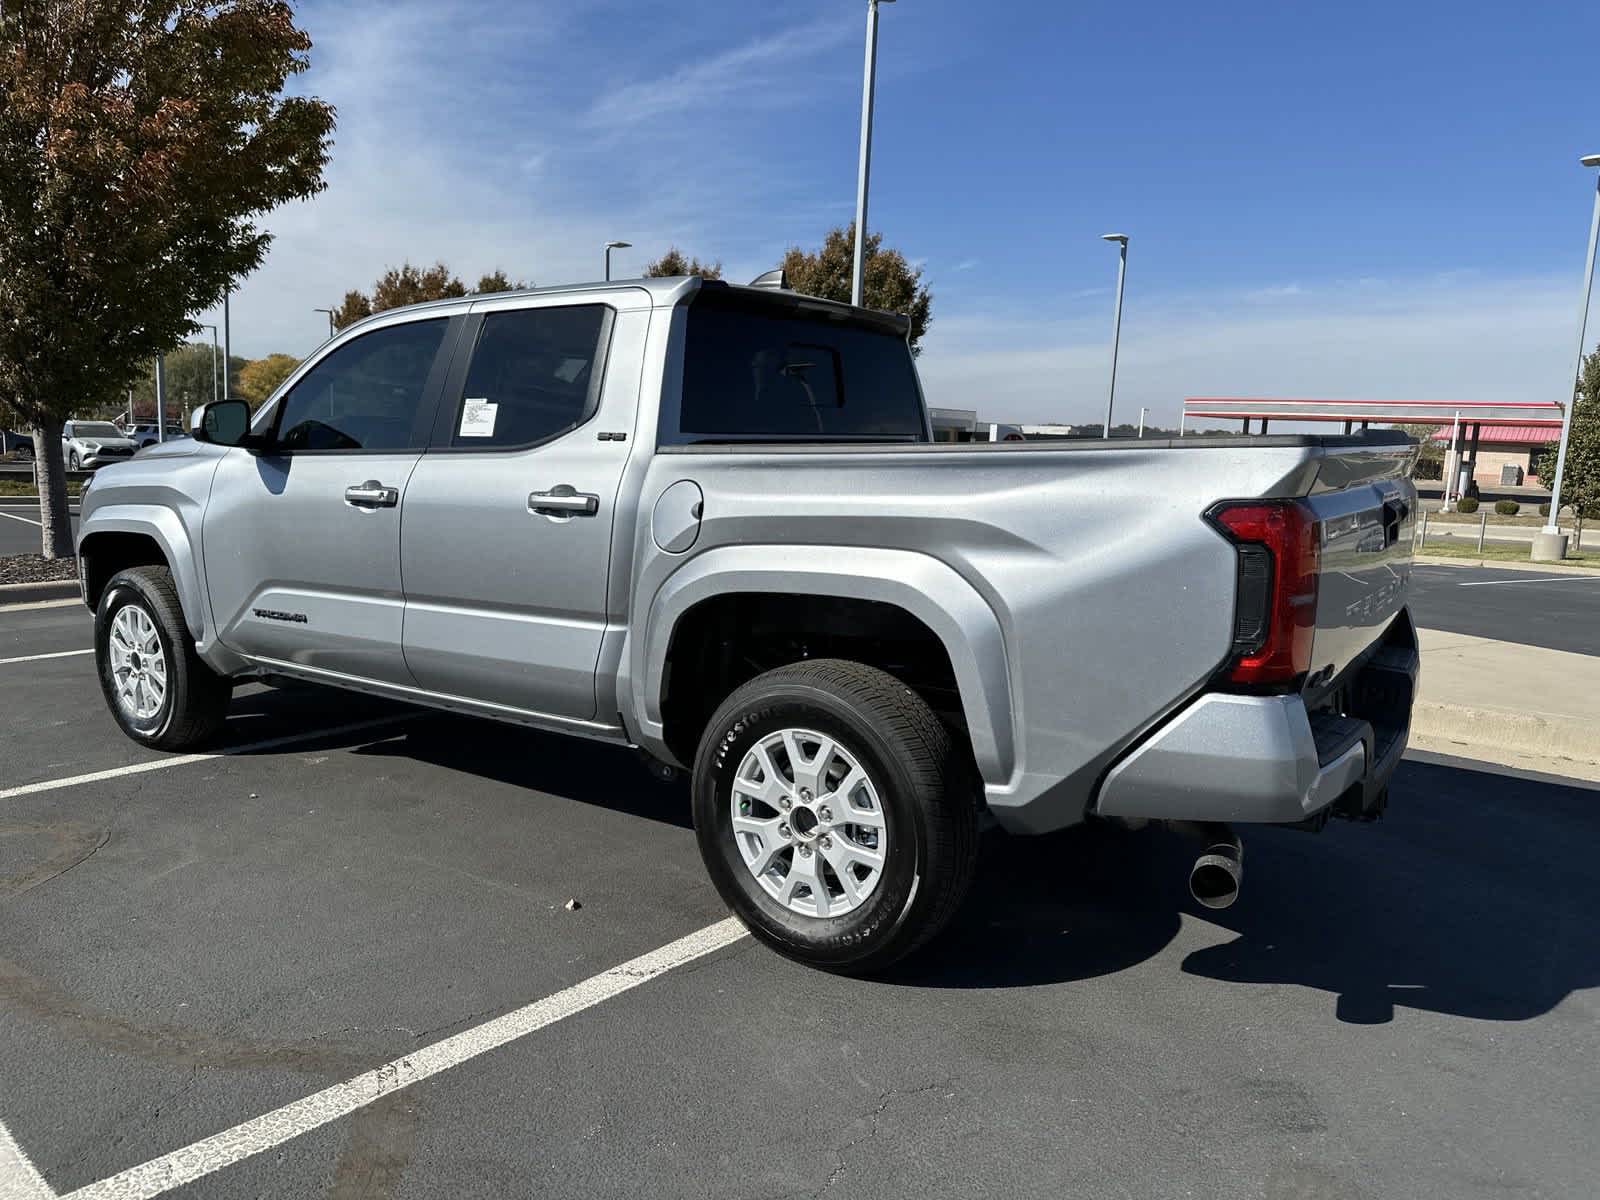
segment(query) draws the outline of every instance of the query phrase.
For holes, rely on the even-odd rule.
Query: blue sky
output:
[[[1593,180],[1576,158],[1600,150],[1600,4],[1291,4],[900,1],[883,5],[871,225],[925,268],[936,298],[921,368],[933,404],[977,408],[992,419],[1093,420],[1102,411],[1116,251],[1097,236],[1113,228],[1132,235],[1118,410],[1173,424],[1184,394],[1553,399],[1566,391]],[[672,242],[747,279],[852,215],[864,0],[527,3],[327,0],[298,8],[316,46],[299,87],[335,103],[341,115],[327,193],[267,218],[278,239],[267,265],[242,285],[233,305],[236,352],[310,351],[322,327],[314,311],[398,261],[443,259],[468,280],[496,265],[543,284],[596,277],[607,237],[635,242],[615,263],[627,275]]]

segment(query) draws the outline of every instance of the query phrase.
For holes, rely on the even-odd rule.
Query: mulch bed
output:
[[[47,559],[37,553],[11,556],[0,556],[0,586],[10,584],[68,580],[75,580],[77,576],[77,558]]]

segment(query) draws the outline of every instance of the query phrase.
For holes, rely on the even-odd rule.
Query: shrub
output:
[[[1479,498],[1468,496],[1459,497],[1456,503],[1457,511],[1465,513],[1471,513],[1476,512],[1480,504]]]
[[[1519,502],[1512,500],[1503,499],[1495,502],[1494,509],[1497,514],[1503,516],[1514,516],[1519,512],[1520,508]]]
[[[1540,516],[1549,516],[1550,514],[1551,506],[1549,502],[1544,502],[1539,505],[1538,509]]]

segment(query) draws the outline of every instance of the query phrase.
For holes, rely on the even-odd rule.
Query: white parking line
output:
[[[0,1200],[55,1200],[56,1195],[11,1135],[4,1122],[0,1120]]]
[[[0,516],[17,521],[30,524],[36,527],[40,527],[42,522],[17,515],[0,509]]]
[[[415,718],[415,713],[402,713],[338,726],[282,736],[211,752],[184,754],[88,773],[16,786],[0,791],[0,801],[136,774],[167,769],[195,762],[234,756],[327,737],[332,737],[393,724]]]
[[[80,597],[53,600],[29,602],[25,603],[8,605],[0,605],[0,616],[17,612],[71,606],[75,605],[81,607],[85,604]]]
[[[94,652],[92,648],[82,649],[31,655],[0,659],[0,666],[92,654]]]
[[[1576,575],[1565,575],[1549,577],[1536,577],[1528,579],[1518,579],[1483,581],[1478,581],[1458,584],[1462,587],[1495,586],[1534,583],[1563,582],[1577,581],[1582,582],[1595,582],[1600,581],[1600,574],[1592,576]]]
[[[748,933],[736,919],[730,917],[526,1006],[439,1041],[413,1053],[178,1150],[72,1192],[63,1200],[146,1200],[237,1163],[350,1114],[374,1101],[565,1019],[742,939]]]

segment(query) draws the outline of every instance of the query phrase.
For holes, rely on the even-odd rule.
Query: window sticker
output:
[[[492,437],[495,429],[498,405],[490,402],[485,398],[466,398],[463,403],[458,436],[465,437]]]

